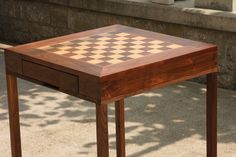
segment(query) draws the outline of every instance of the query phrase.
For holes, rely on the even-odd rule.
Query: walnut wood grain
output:
[[[126,156],[125,143],[125,118],[124,103],[124,99],[122,99],[115,102],[115,109],[116,125],[116,147],[117,157],[124,157]]]
[[[14,73],[18,74],[22,74],[22,58],[21,58],[22,56],[18,54],[14,53],[5,53],[4,57],[5,55],[5,58],[6,70],[11,72]]]
[[[217,73],[212,73],[207,75],[207,157],[217,157]]]
[[[21,157],[22,153],[21,152],[21,138],[20,131],[19,112],[18,96],[17,87],[17,81],[15,76],[7,73],[6,76],[7,82],[8,100],[9,117],[10,131],[11,145],[11,149],[12,157]]]
[[[78,82],[78,77],[64,72],[60,71],[44,66],[27,61],[23,60],[22,65],[22,72],[24,76],[44,82],[45,85],[51,86],[51,87],[67,93],[73,93],[77,94],[78,92],[79,85]]]
[[[80,85],[78,94],[66,91],[66,93],[95,102],[106,103],[116,100],[154,88],[162,86],[169,83],[173,83],[217,71],[216,54],[217,49],[215,45],[208,44],[162,34],[119,25],[115,25],[106,27],[56,38],[33,43],[14,47],[6,49],[6,56],[14,56],[12,57],[6,57],[6,64],[9,71],[22,75],[21,71],[18,67],[22,67],[22,60],[28,61],[73,75],[79,78]],[[181,45],[180,48],[168,50],[163,52],[144,56],[140,58],[127,60],[121,63],[103,66],[94,65],[80,60],[75,60],[65,56],[47,52],[37,49],[40,47],[44,47],[48,45],[54,45],[62,42],[64,43],[70,41],[92,36],[98,34],[112,32],[112,31],[127,32],[130,34],[134,34],[137,36],[173,43]],[[12,65],[12,58],[17,55],[17,62],[17,67]]]
[[[108,115],[107,108],[108,108],[107,104],[96,104],[96,117],[97,135],[97,157],[109,157],[109,147],[108,130]]]
[[[80,33],[76,33],[74,34],[56,38],[19,46],[14,47],[6,49],[6,53],[13,53],[20,54],[26,59],[31,59],[40,63],[45,64],[50,64],[50,66],[55,66],[61,69],[62,68],[71,73],[73,69],[75,73],[77,72],[84,72],[84,73],[101,77],[111,74],[120,72],[134,68],[147,65],[152,63],[161,61],[172,58],[189,54],[200,51],[208,52],[209,51],[216,51],[216,47],[215,45],[203,43],[185,39],[152,32],[124,26],[118,25],[113,25],[115,26],[110,26]],[[51,53],[46,53],[37,49],[37,48],[48,45],[57,44],[57,43],[79,39],[84,37],[108,32],[115,31],[123,31],[132,33],[138,35],[152,38],[165,41],[166,42],[172,42],[178,44],[180,44],[184,47],[177,49],[175,49],[168,51],[168,55],[166,52],[160,53],[155,54],[140,58],[127,61],[120,64],[110,66],[106,66],[102,67],[76,60],[71,59],[62,55],[58,55]],[[155,58],[155,60],[151,59],[149,58]]]
[[[111,99],[115,100],[143,92],[152,88],[158,87],[169,84],[189,79],[217,71],[216,52],[212,52],[202,53],[200,52],[198,53],[186,55],[155,63],[129,70],[102,77],[102,93],[101,97],[102,101],[107,102],[111,101]]]

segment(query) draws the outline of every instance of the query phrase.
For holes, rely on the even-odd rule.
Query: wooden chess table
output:
[[[8,96],[12,157],[21,157],[21,145],[18,102],[17,83],[16,78],[18,77],[68,94],[79,98],[96,103],[97,146],[97,157],[109,157],[108,126],[107,104],[115,101],[117,152],[117,157],[125,157],[125,153],[124,98],[155,88],[164,86],[197,77],[207,75],[207,157],[217,157],[217,50],[216,46],[209,44],[184,39],[129,27],[118,25],[106,27],[33,43],[18,46],[6,49],[5,54]]]

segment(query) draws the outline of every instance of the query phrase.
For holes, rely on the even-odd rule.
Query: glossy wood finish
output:
[[[17,88],[17,81],[16,77],[10,74],[6,74],[7,83],[8,97],[9,118],[10,130],[11,145],[11,149],[12,157],[20,157],[22,156],[21,149],[21,141],[20,132],[19,113],[18,95]]]
[[[212,73],[207,75],[207,157],[217,157],[217,73]]]
[[[6,64],[9,71],[13,72],[20,76],[25,76],[22,72],[22,61],[28,61],[73,75],[78,77],[79,83],[79,89],[77,93],[74,93],[66,91],[67,94],[76,95],[77,97],[98,103],[109,103],[113,101],[151,89],[155,87],[159,87],[167,84],[181,81],[217,71],[216,66],[216,51],[217,49],[215,45],[208,44],[162,34],[119,25],[115,25],[84,32],[47,40],[19,46],[13,47],[6,50]],[[181,47],[164,51],[160,53],[145,55],[136,59],[131,59],[120,63],[103,66],[99,66],[94,64],[90,64],[85,61],[77,60],[66,56],[48,52],[44,50],[40,50],[37,48],[46,46],[88,37],[103,33],[111,32],[113,31],[125,32],[127,33],[153,40],[157,40],[165,43],[173,43],[181,46]],[[128,43],[128,46],[132,47],[132,43]],[[122,88],[124,86],[127,88]],[[66,92],[61,90],[59,91]]]
[[[31,77],[33,79],[38,80],[44,82],[44,84],[50,86],[55,89],[56,89],[70,93],[78,93],[79,83],[78,85],[78,80],[77,76],[72,75],[58,70],[53,69],[48,67],[33,63],[34,62],[24,61],[23,59],[22,66],[22,71],[23,75],[27,77]]]
[[[109,148],[108,131],[108,113],[107,108],[108,108],[107,104],[96,104],[96,117],[97,135],[97,157],[109,157]]]
[[[158,87],[169,84],[178,82],[200,76],[209,73],[217,71],[216,64],[216,51],[211,51],[209,52],[203,52],[205,53],[198,52],[162,61],[147,65],[145,67],[141,66],[137,68],[106,76],[102,77],[101,80],[103,89],[101,94],[101,98],[103,102],[108,102],[112,99],[121,99],[125,97],[146,91],[152,88]],[[159,58],[154,57],[149,60],[158,60]]]
[[[18,109],[15,77],[19,77],[26,80],[37,83],[80,98],[96,103],[97,147],[97,153],[98,157],[109,157],[108,126],[107,104],[111,102],[115,101],[116,111],[117,152],[117,157],[125,157],[125,140],[124,109],[124,98],[147,91],[151,89],[168,85],[204,75],[207,75],[208,80],[207,93],[207,157],[216,157],[216,147],[217,143],[216,136],[216,97],[217,48],[215,45],[179,38],[162,34],[119,25],[115,25],[102,28],[37,42],[18,46],[6,49],[5,54],[5,59],[7,76],[9,103],[9,107],[12,148],[13,157],[19,157],[20,153],[20,140],[19,117]],[[122,60],[123,62],[111,64],[100,65],[89,63],[84,59],[71,59],[75,56],[73,49],[76,49],[78,56],[81,51],[79,46],[81,38],[96,36],[102,33],[109,33],[113,31],[124,32],[119,39],[121,43],[126,42],[123,46],[127,48],[127,53],[122,54],[130,54],[130,47],[135,50],[135,57],[127,60],[126,55]],[[111,45],[116,44],[116,41],[108,40],[100,42],[104,45],[89,47],[87,44],[80,47],[86,48],[87,57],[90,55],[87,51],[94,52],[96,57],[102,57],[95,53],[101,53],[97,49],[103,49],[107,42]],[[126,33],[139,38],[133,42],[127,42],[123,35]],[[160,46],[161,52],[145,55],[153,47]],[[55,44],[60,47],[60,42],[63,46],[57,51],[55,48],[54,53],[47,51],[47,47],[53,48]],[[77,41],[75,45],[71,45],[64,52],[65,44]],[[161,44],[151,45],[149,41],[161,42]],[[108,48],[106,57],[111,56],[110,52],[112,48]],[[136,57],[140,51],[144,54]],[[176,48],[169,49],[170,44]],[[141,44],[146,41],[146,47]],[[117,47],[122,48],[121,44]],[[119,49],[119,53],[123,52]],[[139,46],[139,51],[136,50]],[[97,47],[96,50],[92,48]]]
[[[115,109],[116,125],[116,141],[117,145],[116,145],[117,147],[116,149],[117,153],[117,157],[124,157],[126,156],[125,143],[125,118],[124,103],[124,99],[122,99],[115,102]]]

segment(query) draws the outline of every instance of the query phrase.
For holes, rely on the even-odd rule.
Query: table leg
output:
[[[217,157],[217,73],[207,74],[207,157]]]
[[[6,74],[7,83],[8,97],[9,118],[10,128],[11,147],[12,157],[20,157],[22,156],[21,151],[21,141],[20,132],[19,113],[18,95],[17,88],[17,80],[15,76],[8,74]]]
[[[125,122],[124,105],[124,99],[120,100],[115,102],[116,118],[116,135],[117,151],[117,157],[125,157]]]
[[[96,116],[97,134],[97,157],[109,157],[109,148],[108,131],[108,115],[107,108],[108,108],[107,104],[96,104]]]

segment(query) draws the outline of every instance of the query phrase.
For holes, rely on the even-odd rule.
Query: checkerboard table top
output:
[[[47,64],[69,68],[73,70],[98,76],[102,75],[106,75],[146,65],[189,54],[199,51],[203,51],[211,49],[216,49],[214,45],[194,41],[162,34],[130,27],[119,25],[115,25],[64,36],[42,41],[18,46],[8,49],[8,51],[15,52],[26,57],[32,59],[41,63],[41,61]]]
[[[88,63],[97,65],[102,66],[108,66],[106,65],[121,63],[133,59],[144,57],[148,55],[165,52],[169,53],[166,51],[176,49],[183,47],[182,45],[171,42],[156,39],[137,34],[124,31],[113,31],[84,37],[74,40],[67,41],[51,45],[49,45],[37,48],[37,49],[42,51],[49,52],[67,57],[71,59],[83,61]]]

